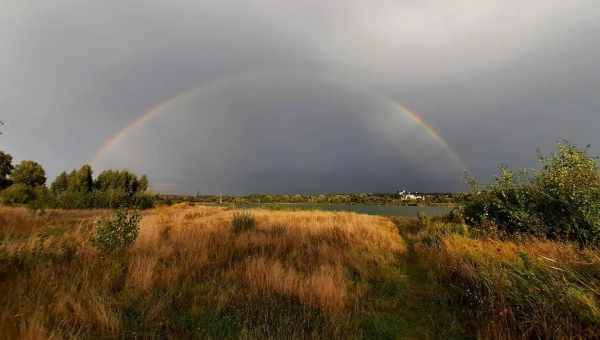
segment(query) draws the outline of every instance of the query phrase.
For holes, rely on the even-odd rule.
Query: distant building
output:
[[[401,200],[404,201],[418,201],[423,200],[426,198],[425,197],[420,195],[409,193],[411,192],[403,191],[399,191],[398,194],[399,195]]]

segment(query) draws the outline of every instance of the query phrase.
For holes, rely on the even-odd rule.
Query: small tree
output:
[[[108,254],[125,250],[132,245],[138,236],[139,228],[139,223],[141,219],[139,212],[135,211],[130,212],[125,208],[121,208],[116,211],[115,212],[113,217],[109,219],[103,219],[98,222],[95,236],[92,239],[92,244],[103,253]]]
[[[64,171],[59,174],[51,185],[51,189],[52,193],[57,194],[64,192],[68,189],[68,177],[67,173]]]
[[[7,187],[11,184],[9,180],[8,179],[9,174],[11,173],[14,167],[13,168],[12,161],[12,157],[10,154],[0,151],[0,190],[1,190]]]
[[[85,192],[92,192],[94,184],[93,177],[93,172],[91,166],[87,165],[83,165],[78,171],[73,170],[71,174],[68,177],[68,191]]]

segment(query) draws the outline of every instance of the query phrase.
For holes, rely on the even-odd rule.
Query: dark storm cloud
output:
[[[2,99],[7,122],[11,130],[4,141],[17,157],[39,158],[52,169],[76,165],[90,158],[108,136],[124,126],[149,107],[185,89],[198,86],[227,74],[256,70],[301,67],[312,69],[311,55],[304,53],[301,45],[283,39],[259,18],[246,8],[230,4],[215,6],[208,4],[198,6],[180,2],[123,1],[86,3],[74,1],[58,1],[51,4],[13,3],[12,12],[5,23],[13,29],[2,40],[8,54],[1,57],[6,61]],[[23,141],[22,134],[27,134],[31,139]]]
[[[600,48],[595,42],[600,31],[600,8],[592,1],[450,1],[268,1],[60,1],[42,2],[6,0],[0,12],[0,89],[1,119],[7,123],[0,145],[19,159],[39,159],[53,176],[58,171],[90,160],[106,139],[149,108],[183,91],[251,72],[294,72],[326,75],[350,86],[407,104],[435,127],[477,175],[489,178],[498,162],[529,167],[537,147],[548,149],[559,137],[594,146],[599,153],[600,100],[597,92],[600,87]],[[198,181],[197,141],[183,139],[175,144],[185,150],[171,176],[159,165],[130,157],[122,159],[124,167],[140,167],[179,191]],[[315,95],[286,93],[288,103],[305,111],[313,125],[327,126],[329,117],[339,118],[339,111],[352,112],[373,107],[353,101],[339,86],[332,101],[314,102]],[[445,174],[432,174],[432,162],[423,162],[402,144],[404,154],[399,158],[397,182],[416,189],[455,188],[458,181]],[[294,191],[311,186],[309,173],[292,183],[264,171],[248,184],[238,172],[239,183],[222,185],[224,191]],[[376,175],[338,180],[350,184],[346,190],[376,190],[388,185],[394,175],[378,184]],[[340,159],[337,166],[351,164],[365,173],[371,170],[355,165],[362,160],[346,143],[331,143]],[[276,119],[276,106],[267,90],[246,98],[243,105],[266,103],[265,122]],[[258,142],[264,152],[256,152],[256,160],[277,167],[272,161],[296,144],[292,143],[281,149],[264,150],[265,145]],[[344,134],[348,140],[369,138],[366,130],[350,128],[364,122],[364,118],[349,121]],[[302,149],[295,157],[301,165],[315,162],[325,167],[326,161]],[[174,119],[168,127],[174,133],[187,130]],[[268,132],[248,123],[243,134]],[[157,144],[155,154],[168,151],[174,144]],[[393,152],[382,145],[382,158]],[[130,140],[124,149],[145,141]],[[189,105],[181,115],[196,111]],[[285,167],[303,168],[297,164],[285,163]],[[246,146],[255,137],[245,135]],[[437,178],[428,183],[424,175]],[[344,185],[331,184],[332,191]],[[378,124],[375,134],[386,124]],[[263,170],[257,166],[247,172]],[[335,184],[338,179],[324,177]],[[366,141],[362,147],[373,149]],[[425,148],[435,154],[435,148]]]
[[[342,192],[349,186],[358,191],[385,191],[403,187],[411,189],[435,190],[440,186],[446,186],[460,176],[462,169],[442,143],[433,139],[429,132],[408,115],[397,110],[391,102],[342,83],[313,74],[297,74],[292,72],[253,73],[216,82],[209,86],[185,94],[156,111],[142,124],[128,131],[95,165],[106,168],[127,164],[136,171],[152,173],[158,188],[169,191],[169,185],[180,191],[211,193],[286,192]],[[170,183],[172,178],[188,180],[186,184]]]

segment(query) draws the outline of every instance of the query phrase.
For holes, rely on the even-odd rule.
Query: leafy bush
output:
[[[557,144],[557,151],[549,156],[540,158],[541,167],[537,170],[517,174],[503,168],[495,181],[482,191],[474,184],[471,194],[466,197],[463,213],[467,223],[480,229],[491,225],[501,231],[509,235],[528,234],[547,237],[551,239],[577,241],[581,246],[600,245],[600,175],[596,158],[590,157],[587,148],[582,150],[566,142],[562,142]]]
[[[465,200],[465,205],[463,210],[464,218],[467,223],[480,229],[494,230],[498,228],[503,232],[510,235],[527,234],[544,235],[544,227],[537,217],[531,194],[533,189],[527,180],[527,174],[523,173],[519,176],[505,168],[501,168],[500,173],[493,182],[485,190],[479,190],[474,184],[471,194]]]
[[[92,240],[92,244],[99,250],[104,253],[112,253],[124,250],[131,246],[138,236],[139,228],[139,224],[141,217],[137,211],[130,212],[125,207],[117,210],[112,218],[108,219],[103,219],[98,222],[96,233]]]
[[[15,205],[28,203],[34,199],[35,195],[33,188],[25,184],[19,183],[9,186],[7,189],[3,190],[1,195],[2,203],[6,205]]]
[[[94,196],[90,193],[85,192],[81,191],[65,191],[52,194],[55,198],[55,205],[57,208],[72,209],[80,209],[89,208],[94,206]]]
[[[129,201],[131,206],[133,206],[139,209],[148,209],[154,207],[155,203],[155,196],[149,194],[143,193],[136,193],[136,194],[130,197]]]
[[[27,202],[27,208],[35,212],[44,212],[46,208],[50,207],[54,207],[56,204],[54,197],[50,192],[45,186],[40,186],[33,188],[33,198]]]
[[[569,144],[564,143],[558,145],[558,152],[541,160],[543,167],[534,180],[533,184],[536,189],[532,194],[539,217],[547,227],[548,236],[555,239],[572,239],[584,245],[600,244],[600,173],[598,169],[597,159],[588,156],[588,149],[580,150]]]
[[[231,223],[233,231],[236,233],[240,233],[246,231],[254,230],[256,226],[256,222],[254,218],[251,213],[247,211],[237,212],[233,213],[233,218]]]

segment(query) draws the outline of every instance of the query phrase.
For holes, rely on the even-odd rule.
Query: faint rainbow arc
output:
[[[449,144],[446,140],[440,133],[437,129],[432,126],[422,118],[419,114],[414,111],[409,109],[404,105],[394,101],[392,101],[393,105],[399,110],[405,113],[411,117],[414,121],[427,131],[430,136],[448,152],[451,157],[465,172],[469,172],[469,168],[466,163]]]
[[[95,165],[117,145],[120,141],[126,137],[129,132],[144,124],[144,123],[160,113],[162,110],[183,97],[194,92],[198,88],[192,88],[194,89],[187,90],[156,104],[135,119],[124,128],[123,128],[112,135],[104,142],[102,146],[97,152],[91,162],[91,164]]]
[[[120,141],[126,137],[129,132],[144,124],[144,123],[162,112],[162,110],[191,93],[195,93],[200,88],[193,88],[182,92],[159,103],[147,110],[125,127],[109,137],[95,155],[91,163],[95,165],[117,145]],[[395,109],[406,114],[423,129],[441,146],[446,150],[451,157],[464,171],[468,171],[468,167],[461,157],[457,154],[440,133],[417,113],[409,109],[401,103],[387,99]]]

